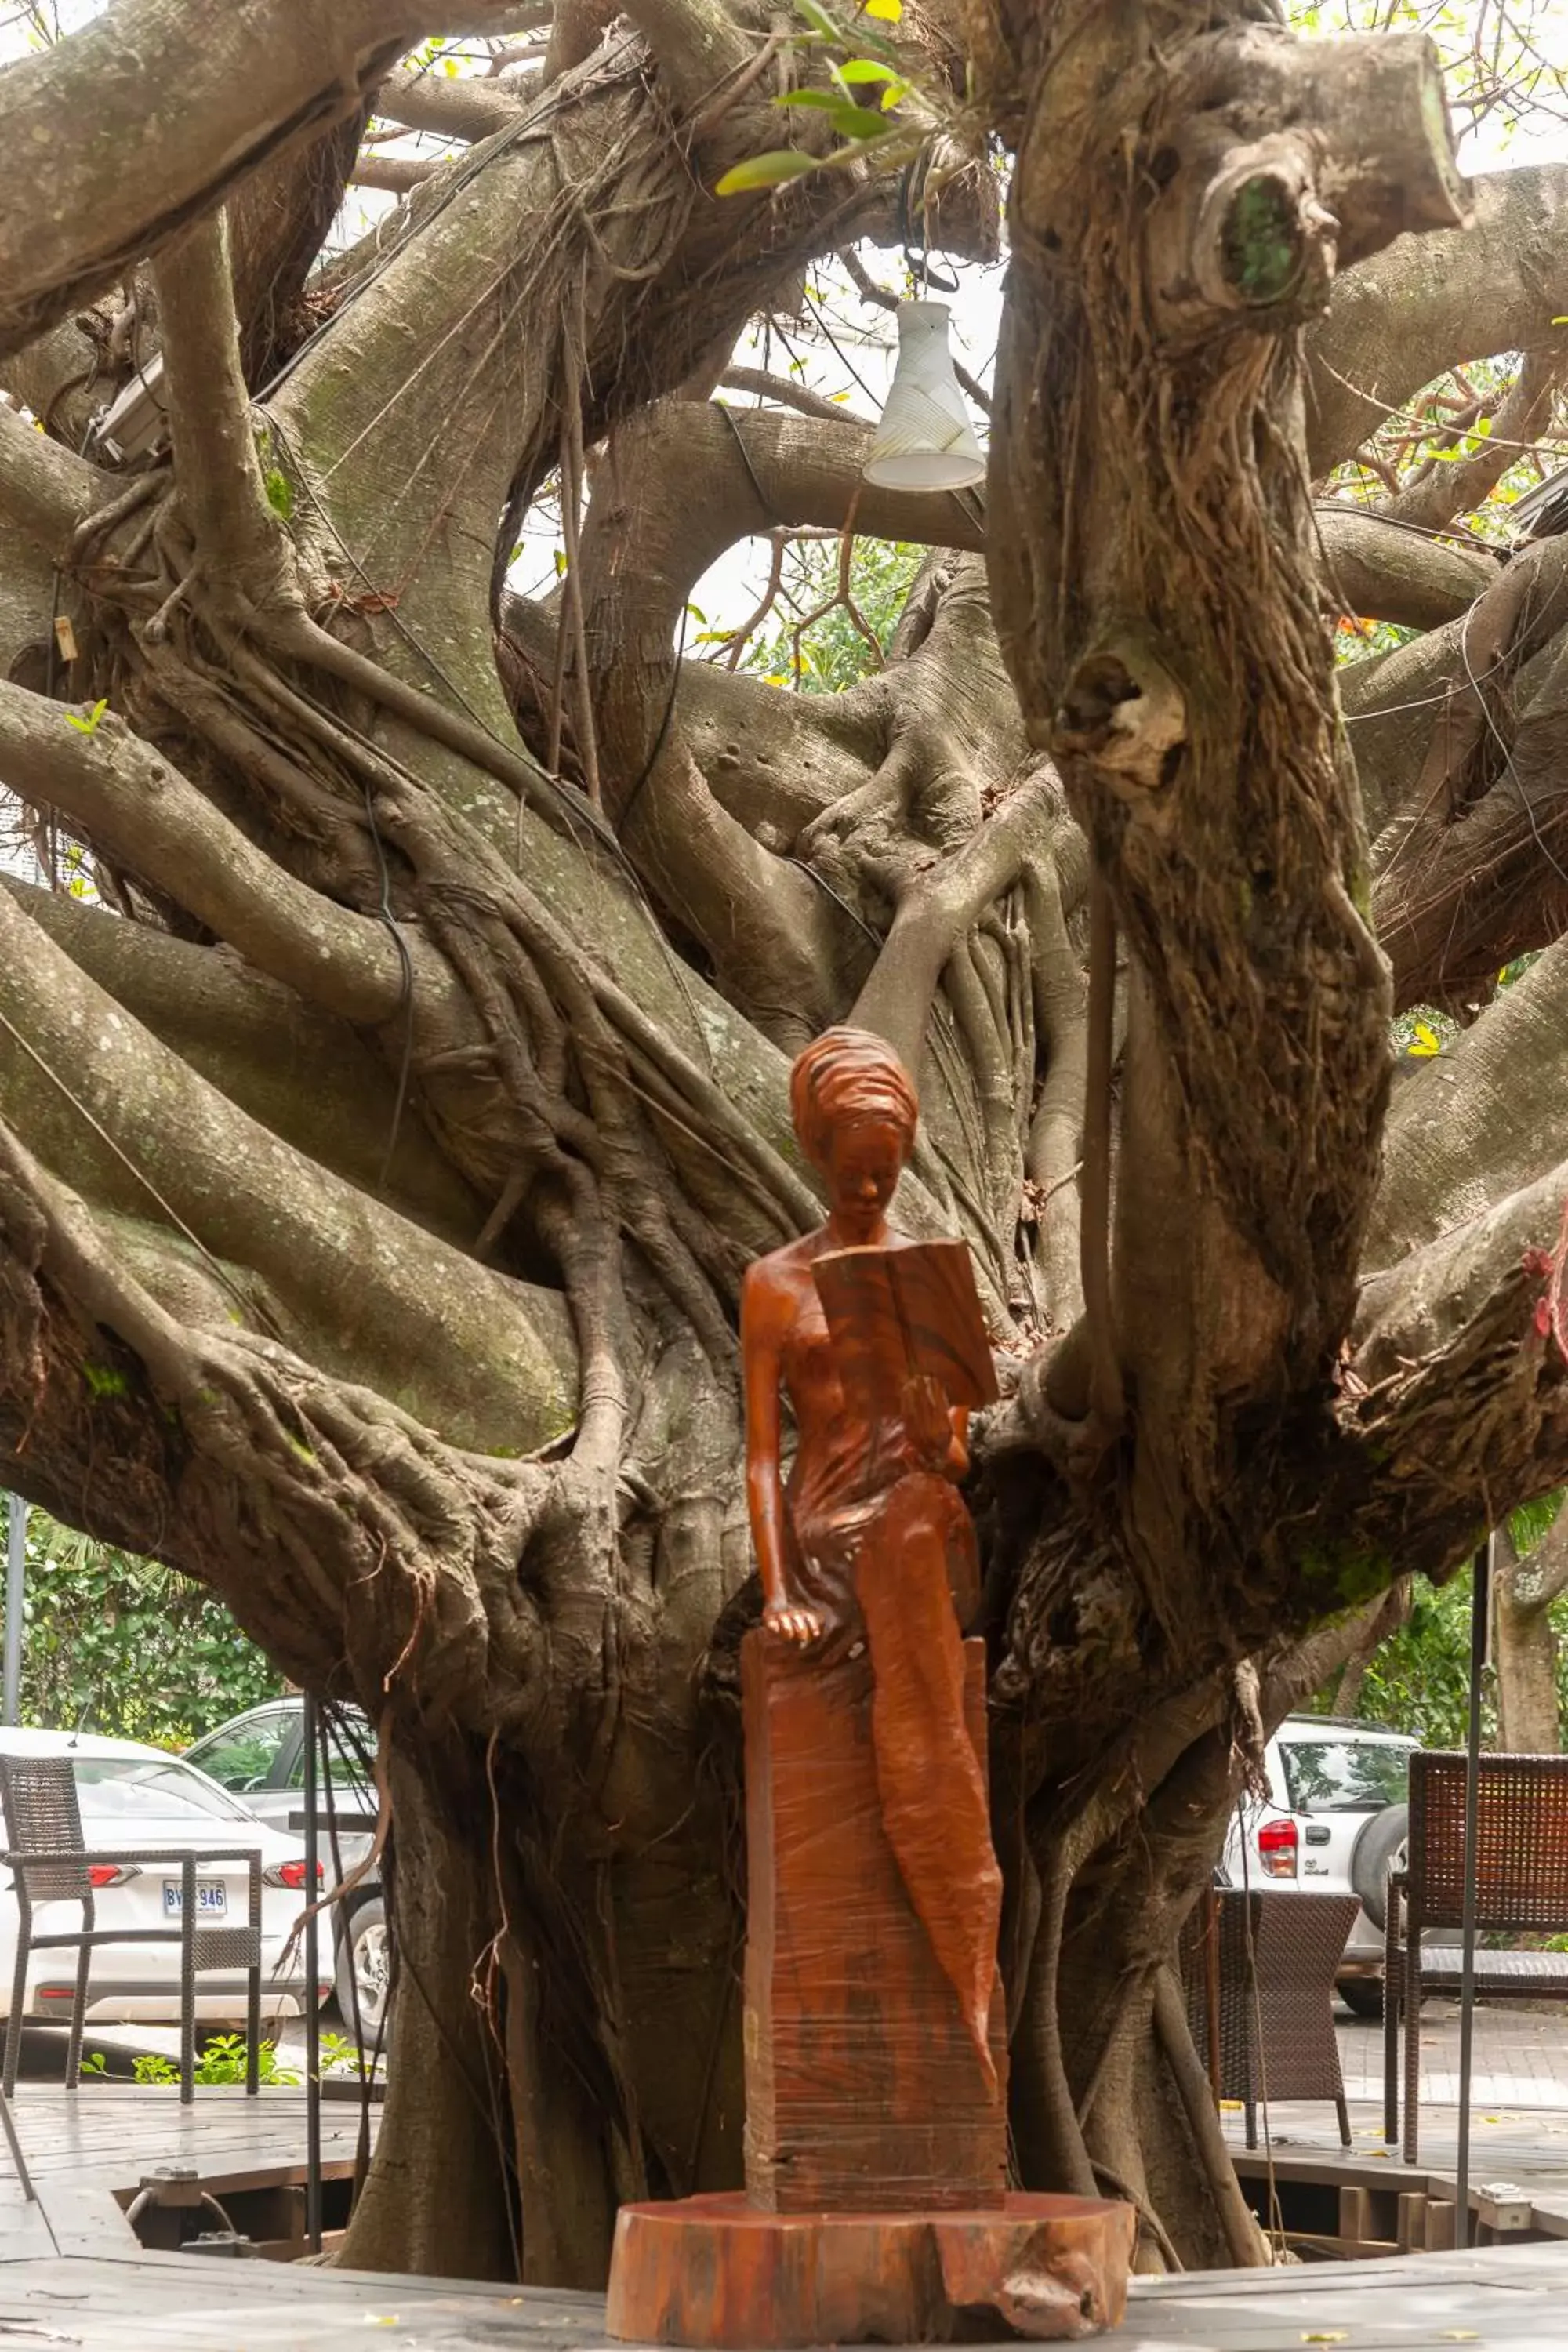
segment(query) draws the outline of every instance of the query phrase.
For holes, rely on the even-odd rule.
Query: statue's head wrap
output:
[[[826,1169],[832,1131],[839,1126],[873,1119],[887,1120],[902,1132],[906,1156],[913,1142],[920,1110],[915,1085],[892,1048],[883,1040],[866,1031],[837,1026],[820,1034],[797,1056],[791,1072],[791,1111],[796,1136],[806,1157],[817,1167]]]

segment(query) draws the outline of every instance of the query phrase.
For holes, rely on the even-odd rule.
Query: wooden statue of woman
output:
[[[620,2209],[605,2324],[616,2340],[725,2352],[834,2344],[945,2342],[983,2331],[1071,2339],[1116,2323],[1124,2305],[1134,2214],[1125,2203],[1007,2189],[1004,2026],[994,1964],[1002,1885],[987,1828],[984,1645],[961,1634],[975,1597],[975,1540],[955,1486],[967,1468],[967,1405],[994,1393],[990,1352],[962,1244],[906,1242],[886,1215],[916,1134],[916,1089],[888,1045],[843,1027],[818,1038],[795,1062],[791,1092],[797,1135],[826,1181],[830,1211],[824,1226],[752,1266],[742,1300],[749,1503],[764,1600],[763,1622],[742,1643],[749,1885],[744,2020],[746,2189]],[[793,1466],[783,1474],[784,1399],[795,1424]]]
[[[796,1060],[791,1105],[800,1145],[826,1181],[830,1213],[821,1228],[752,1265],[742,1299],[749,1503],[776,1687],[780,1651],[789,1651],[837,1709],[868,1712],[870,1762],[879,1823],[911,1910],[956,2006],[978,2076],[953,2087],[994,2111],[987,2142],[1003,2146],[993,2021],[1002,1878],[991,1845],[983,1750],[965,1689],[980,1662],[966,1661],[961,1626],[977,1600],[974,1533],[955,1486],[967,1468],[966,1414],[930,1376],[908,1381],[894,1413],[873,1418],[847,1390],[814,1269],[838,1252],[898,1247],[886,1214],[914,1140],[919,1108],[913,1083],[889,1047],[869,1034],[838,1027],[817,1038]],[[837,1842],[843,1872],[865,1871],[866,1823],[854,1814],[852,1776],[827,1787],[815,1756],[780,1759],[772,1799],[788,1806],[787,1770],[799,1785],[800,1801],[841,1813],[843,1829],[818,1821],[809,1860],[821,1872],[823,1908],[830,1903]],[[777,1911],[776,1888],[757,1880],[778,1858],[752,1854],[752,1933]],[[930,2036],[942,2021],[884,2018],[896,2062],[904,2034]],[[788,1398],[797,1441],[787,1485],[782,1468],[782,1398]],[[889,2001],[909,1980],[891,1955],[881,1960]],[[856,1973],[843,1952],[823,1953],[826,1974]],[[761,1738],[748,1713],[748,1773]],[[752,2042],[762,2025],[760,1997],[747,2021]],[[751,2106],[767,2105],[753,2066]]]

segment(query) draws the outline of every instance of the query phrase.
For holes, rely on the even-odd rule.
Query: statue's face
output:
[[[896,1189],[904,1161],[906,1143],[902,1128],[891,1118],[875,1117],[847,1121],[833,1129],[826,1170],[833,1208],[841,1224],[852,1233],[869,1235],[877,1230]]]

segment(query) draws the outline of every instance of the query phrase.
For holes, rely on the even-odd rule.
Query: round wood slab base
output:
[[[1126,2203],[1052,2195],[1010,2194],[999,2209],[965,2211],[777,2213],[760,2210],[737,2193],[622,2207],[618,2219],[608,2294],[607,2332],[620,2342],[697,2347],[800,2347],[877,2341],[889,2346],[994,2338],[999,2328],[1037,2339],[1079,2339],[1119,2324],[1124,2309],[1136,2217]]]

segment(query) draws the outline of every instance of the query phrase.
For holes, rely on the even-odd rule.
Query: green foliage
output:
[[[212,2037],[197,2054],[193,2080],[199,2085],[241,2084],[245,2082],[248,2044],[241,2034],[224,2034]],[[160,2053],[141,2052],[133,2058],[133,2080],[142,2085],[171,2085],[180,2082],[178,2064]],[[258,2079],[262,2085],[292,2086],[301,2082],[300,2073],[279,2065],[276,2043],[264,2040],[258,2045]],[[80,2074],[107,2077],[107,2064],[103,2053],[94,2053],[80,2062]]]
[[[1376,1651],[1368,1663],[1354,1711],[1361,1719],[1416,1735],[1427,1747],[1463,1747],[1468,1717],[1472,1576],[1468,1568],[1444,1587],[1436,1589],[1418,1578],[1408,1622]],[[1489,1689],[1483,1703],[1483,1737],[1495,1737],[1495,1710]]]
[[[816,169],[820,159],[802,151],[781,150],[766,152],[747,159],[728,170],[714,185],[715,195],[724,196],[783,184]]]
[[[178,1749],[237,1713],[280,1693],[282,1681],[259,1649],[240,1632],[225,1606],[202,1588],[167,1569],[93,1541],[35,1509],[28,1512],[22,1697],[22,1721],[38,1727],[83,1728]],[[0,1530],[5,1530],[10,1498],[0,1497]]]
[[[1508,1523],[1509,1535],[1516,1551],[1522,1557],[1534,1550],[1557,1521],[1567,1490],[1560,1488],[1521,1507],[1510,1515]]]
[[[1360,1720],[1415,1735],[1428,1747],[1462,1748],[1468,1727],[1472,1575],[1468,1567],[1441,1589],[1417,1578],[1408,1622],[1381,1645],[1369,1661],[1352,1709],[1342,1708],[1332,1688],[1313,1703],[1319,1712],[1352,1712]],[[1568,1593],[1551,1605],[1550,1619],[1558,1636],[1559,1708],[1568,1721]],[[1534,1525],[1531,1547],[1546,1530],[1540,1521],[1544,1506],[1535,1504],[1514,1515],[1510,1526],[1516,1541]],[[1495,1744],[1498,1730],[1491,1675],[1489,1671],[1483,1694],[1482,1739]]]
[[[840,550],[837,540],[802,542],[790,549],[777,610],[786,615],[776,627],[752,641],[742,666],[771,683],[816,693],[834,693],[854,685],[876,666],[870,643],[837,596]],[[871,539],[858,539],[851,563],[849,591],[856,609],[884,656],[926,550],[916,546]],[[795,629],[816,612],[821,614],[800,636],[797,663]]]
[[[244,2084],[248,2043],[243,2036],[234,2033],[212,2036],[198,2053],[193,2080],[201,2086]],[[319,2037],[321,2075],[360,2075],[363,2056],[351,2037],[325,2031]],[[141,2084],[163,2086],[179,2083],[178,2064],[159,2053],[138,2053],[132,2063],[132,2080]],[[300,2073],[280,2063],[276,2043],[264,2039],[258,2047],[258,2079],[263,2086],[296,2086],[302,2081]],[[82,2076],[108,2079],[106,2054],[96,2051],[80,2061],[79,2072]],[[363,2062],[368,2070],[368,2054]]]
[[[895,26],[902,16],[902,0],[864,0],[853,27],[841,24],[819,0],[795,0],[796,12],[807,29],[794,36],[802,47],[826,50],[833,89],[805,88],[778,93],[771,102],[785,109],[819,110],[848,145],[818,155],[798,149],[775,150],[749,158],[729,170],[715,184],[714,194],[724,196],[781,184],[807,173],[840,166],[864,154],[874,153],[883,166],[912,163],[952,111],[951,101],[937,88],[903,79],[897,51],[874,32],[867,18]],[[862,107],[854,97],[855,85],[885,84],[878,109]],[[910,97],[917,101],[907,124],[883,119]],[[847,54],[861,47],[881,52],[879,56]]]
[[[107,698],[100,698],[84,716],[68,709],[64,714],[68,724],[89,738],[95,733],[108,708]]]

